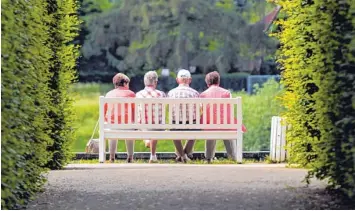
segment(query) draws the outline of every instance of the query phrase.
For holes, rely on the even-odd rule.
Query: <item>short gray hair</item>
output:
[[[145,86],[147,86],[152,85],[158,81],[158,75],[156,71],[151,71],[147,72],[144,76],[144,82]]]

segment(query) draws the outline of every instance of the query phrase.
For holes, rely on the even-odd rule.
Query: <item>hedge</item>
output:
[[[355,0],[338,1],[316,0],[309,1],[297,0],[278,0],[277,3],[281,5],[287,16],[287,20],[279,21],[282,29],[278,36],[281,42],[279,61],[283,68],[282,81],[286,89],[282,101],[287,110],[284,115],[292,126],[287,135],[288,146],[290,154],[289,162],[301,164],[310,168],[307,179],[315,176],[320,179],[327,179],[331,188],[336,188],[350,198],[355,198],[355,100],[354,86],[355,70],[354,58],[355,54],[354,44]]]
[[[49,58],[51,53],[49,47],[44,45],[48,40],[49,36],[46,32],[48,28],[49,17],[45,15],[46,11],[46,5],[43,0],[23,1],[14,1],[4,0],[2,3],[2,65],[1,90],[2,98],[1,108],[2,112],[1,125],[1,204],[2,209],[22,209],[24,205],[35,192],[40,190],[44,181],[42,174],[45,170],[43,167],[48,160],[49,154],[46,150],[47,143],[52,143],[47,130],[53,124],[46,114],[50,106],[49,92],[46,84],[50,77],[49,68]]]
[[[49,82],[49,89],[51,93],[51,98],[52,108],[48,114],[54,123],[51,128],[50,133],[51,139],[55,142],[47,147],[48,151],[52,152],[52,159],[50,159],[46,166],[52,169],[61,169],[71,159],[70,144],[75,140],[74,125],[75,118],[73,108],[73,94],[69,88],[71,83],[76,79],[76,60],[79,56],[78,47],[73,44],[69,44],[78,34],[79,26],[80,22],[76,13],[77,6],[74,0],[47,0],[48,4],[48,13],[52,18],[50,28],[51,38],[49,44],[52,52],[50,71],[52,74],[51,80]]]
[[[75,34],[76,29],[75,16],[75,6],[72,0],[62,1],[55,1],[37,0],[27,1],[19,0],[15,1],[3,0],[2,5],[2,67],[1,88],[2,100],[1,107],[2,111],[1,128],[2,143],[1,154],[2,175],[1,182],[1,209],[22,209],[33,196],[37,192],[41,190],[45,181],[44,174],[47,170],[46,166],[56,169],[56,164],[63,164],[64,159],[55,155],[59,152],[63,154],[67,149],[63,143],[73,140],[71,130],[72,112],[70,94],[66,89],[73,77],[77,50],[72,46],[67,44]],[[60,9],[56,15],[49,10],[54,3],[58,3]],[[58,119],[53,116],[53,111],[58,111]],[[57,144],[58,148],[52,148]]]

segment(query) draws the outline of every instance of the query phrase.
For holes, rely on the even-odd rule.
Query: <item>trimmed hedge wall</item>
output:
[[[72,18],[76,16],[73,0],[57,1],[66,8],[57,13],[59,20],[53,17],[48,10],[51,5],[45,0],[18,1],[2,0],[2,47],[1,108],[2,112],[1,139],[2,143],[1,152],[1,209],[23,209],[29,200],[36,192],[40,191],[45,181],[44,173],[48,169],[44,166],[56,167],[48,163],[63,164],[63,158],[54,156],[59,152],[64,153],[67,149],[59,140],[72,141],[72,137],[68,138],[67,132],[70,131],[71,107],[66,107],[69,98],[66,90],[72,78],[77,54],[70,50],[67,44],[75,32],[72,31],[75,27],[67,28],[76,25],[72,23]],[[54,111],[58,111],[60,121],[49,114]],[[55,81],[59,81],[57,86],[52,86]],[[49,147],[56,145],[60,146],[54,149]],[[58,37],[65,37],[59,41]],[[53,101],[58,97],[60,101]],[[52,131],[57,131],[54,135]],[[54,46],[58,49],[56,52]]]
[[[308,175],[308,179],[314,176],[320,179],[328,179],[331,188],[340,189],[348,198],[355,198],[355,89],[355,40],[354,36],[355,10],[355,0],[332,1],[322,0],[312,0],[308,1],[300,0],[279,0],[275,3],[279,3],[287,14],[287,20],[280,21],[282,31],[278,34],[281,44],[279,61],[283,67],[282,82],[285,86],[286,90],[282,100],[287,110],[284,115],[293,128],[288,132],[288,145],[290,156],[289,163],[297,163],[311,168]]]
[[[46,12],[46,5],[42,0],[26,1],[17,1],[17,3],[7,0],[3,0],[2,5],[2,65],[1,90],[2,98],[1,108],[2,112],[1,139],[2,144],[1,151],[1,205],[2,209],[20,209],[30,197],[37,191],[39,191],[44,181],[42,174],[45,170],[43,167],[48,160],[49,154],[46,150],[46,146],[52,142],[47,131],[52,124],[51,120],[47,116],[47,112],[50,107],[50,101],[48,89],[46,84],[50,77],[49,68],[49,58],[51,53],[49,47],[42,45],[49,40],[47,23],[50,17],[44,15]]]
[[[51,99],[52,107],[48,114],[48,115],[54,123],[50,129],[50,133],[51,139],[55,142],[47,147],[48,151],[52,152],[52,159],[50,159],[46,166],[51,169],[61,169],[64,165],[70,161],[72,155],[70,152],[70,144],[75,140],[74,121],[73,94],[69,86],[76,78],[76,60],[79,55],[78,47],[72,44],[67,44],[70,42],[78,35],[79,26],[80,22],[77,15],[76,16],[77,6],[74,0],[47,0],[48,4],[48,12],[52,19],[50,27],[50,40],[49,44],[52,52],[50,71],[52,75],[51,79],[48,84],[51,95]]]

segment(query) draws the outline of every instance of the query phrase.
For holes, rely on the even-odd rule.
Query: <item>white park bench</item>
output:
[[[232,142],[236,150],[237,162],[242,162],[242,149],[243,143],[242,120],[242,106],[241,97],[216,99],[201,98],[189,99],[149,98],[109,98],[100,96],[99,118],[99,162],[103,163],[106,158],[105,152],[107,139],[124,140],[143,140],[147,139],[160,140],[196,140],[200,139],[204,140],[208,139],[215,140],[238,140]],[[233,121],[227,122],[227,118],[222,118],[221,115],[217,115],[217,124],[206,124],[206,106],[213,104],[217,107],[217,114],[220,113],[221,105],[224,105],[223,108],[231,107],[230,119],[237,118],[237,124]],[[114,124],[111,121],[105,122],[104,105],[108,104],[107,116],[111,117],[112,112],[116,114],[120,106],[121,117],[128,112],[128,122],[118,123],[118,117],[115,114]],[[139,107],[144,105],[148,106],[148,120],[147,124],[139,123],[138,119]],[[180,105],[187,105],[181,106],[183,115],[181,120],[176,114],[176,123],[173,123],[172,112],[174,107],[177,115],[179,113]],[[126,113],[124,104],[134,104],[135,108],[134,121],[131,121],[132,117],[131,105]],[[160,124],[158,118],[159,106],[162,106],[162,121]],[[196,123],[193,122],[193,106],[196,106]],[[210,121],[213,122],[213,109],[210,109]],[[223,109],[223,116],[227,117],[227,109]],[[139,112],[143,120],[145,117],[145,112]],[[152,112],[155,112],[154,119],[155,117],[154,125],[152,119]],[[181,129],[178,131],[169,131],[169,129]],[[187,111],[186,107],[188,107],[189,116],[186,115]],[[200,115],[204,116],[200,123]],[[161,131],[151,131],[158,128]],[[189,129],[196,129],[200,131],[192,131]],[[179,124],[180,120],[183,124]]]

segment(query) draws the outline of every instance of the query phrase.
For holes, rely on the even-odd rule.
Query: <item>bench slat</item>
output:
[[[220,113],[221,109],[221,104],[219,103],[217,103],[217,124],[222,124],[221,121],[221,111]]]
[[[189,124],[193,124],[193,116],[195,105],[194,103],[190,103],[188,104],[189,108],[189,121],[188,119],[189,123]]]
[[[104,128],[107,129],[112,129],[116,130],[125,129],[134,129],[138,130],[145,129],[164,129],[162,130],[169,129],[202,129],[200,130],[207,129],[214,129],[237,130],[237,124],[225,124],[227,125],[213,124],[204,125],[202,124],[198,125],[194,124],[164,124],[166,125],[160,124],[129,124],[131,125],[125,124],[118,125],[110,124],[105,124]]]
[[[166,104],[164,103],[162,103],[162,124],[165,124],[166,122]]]
[[[196,107],[196,124],[199,125],[200,123],[200,113],[201,107],[200,103],[197,103],[193,105],[197,106]]]
[[[153,103],[158,101],[162,103],[170,103],[175,104],[182,103],[186,103],[187,99],[190,103],[227,103],[236,104],[236,99],[240,98],[242,97],[230,98],[187,98],[189,99],[183,98],[178,99],[174,98],[159,98],[159,100],[156,99],[158,98],[120,98],[116,97],[116,98],[107,97],[103,98],[104,103]]]
[[[210,139],[221,140],[235,140],[237,136],[237,132],[225,131],[216,131],[210,132],[212,131],[178,131],[178,133],[175,131],[166,131],[162,133],[161,131],[105,131],[105,139],[117,139],[134,140],[145,139],[148,137],[155,140],[172,140],[176,139],[177,135],[178,135],[179,139],[184,140]]]
[[[180,120],[180,107],[181,103],[176,104],[178,105],[174,105],[175,109],[174,107],[175,111],[174,115],[175,113],[175,124],[179,124]]]
[[[172,115],[173,111],[172,113],[173,109],[172,103],[167,104],[169,105],[169,110],[168,114],[169,114],[168,120],[169,124],[172,124]]]
[[[182,103],[182,124],[186,124],[187,120],[187,107],[188,103],[184,103],[183,105]]]

